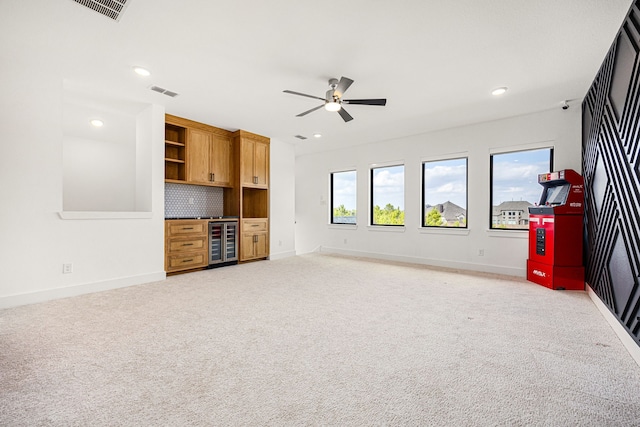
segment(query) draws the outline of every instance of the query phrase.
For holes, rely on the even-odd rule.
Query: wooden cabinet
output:
[[[205,124],[166,114],[165,119],[165,181],[183,184],[223,187],[223,215],[236,216],[240,219],[239,244],[239,262],[268,258],[270,249],[269,230],[269,200],[270,138],[242,130],[231,132]],[[166,220],[165,266],[166,272],[178,272],[207,266],[208,261],[207,232],[206,221],[192,220]]]
[[[180,183],[231,188],[235,186],[233,171],[233,150],[232,133],[222,129],[167,114],[165,118],[165,181]]]
[[[188,154],[187,161],[188,181],[195,184],[231,187],[231,138],[206,131],[198,129],[188,129]]]
[[[242,186],[261,188],[267,188],[269,184],[269,143],[252,137],[241,134],[240,141],[240,178]]]
[[[165,220],[165,271],[169,273],[205,267],[208,265],[208,220]]]
[[[265,258],[269,255],[269,244],[268,219],[264,218],[259,219],[246,219],[242,220],[242,230],[241,253],[240,259],[244,261]]]
[[[270,140],[266,137],[241,130],[235,132],[235,144],[238,149],[236,153],[236,163],[238,170],[239,189],[234,195],[238,199],[241,233],[240,262],[245,261],[268,258],[270,251],[269,228],[269,182],[270,160]]]

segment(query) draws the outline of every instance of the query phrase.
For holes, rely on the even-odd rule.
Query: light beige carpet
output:
[[[420,267],[317,254],[253,263],[171,277],[165,281],[0,311],[0,426],[272,426],[307,425],[363,426],[370,425],[473,426],[640,426],[640,369],[584,292],[552,291],[524,280],[486,275],[472,275]]]

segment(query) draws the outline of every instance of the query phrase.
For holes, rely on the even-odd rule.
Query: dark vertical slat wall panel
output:
[[[586,280],[595,292],[609,308],[640,346],[640,132],[640,0],[636,0],[583,102],[583,172],[585,180],[585,242]]]

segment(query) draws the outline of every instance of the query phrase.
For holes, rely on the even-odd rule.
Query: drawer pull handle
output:
[[[185,259],[181,261],[184,263],[187,262],[191,262],[194,260],[192,259]]]
[[[192,230],[195,228],[191,227],[183,227],[182,230]]]
[[[258,224],[253,224],[250,226],[254,227],[258,227],[260,225]]]
[[[185,243],[183,244],[181,245],[183,246],[193,246],[193,243]]]

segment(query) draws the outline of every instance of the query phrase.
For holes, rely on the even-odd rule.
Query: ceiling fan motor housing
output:
[[[339,102],[339,98],[335,95],[335,89],[331,89],[326,92],[326,98],[325,96],[326,102]]]

